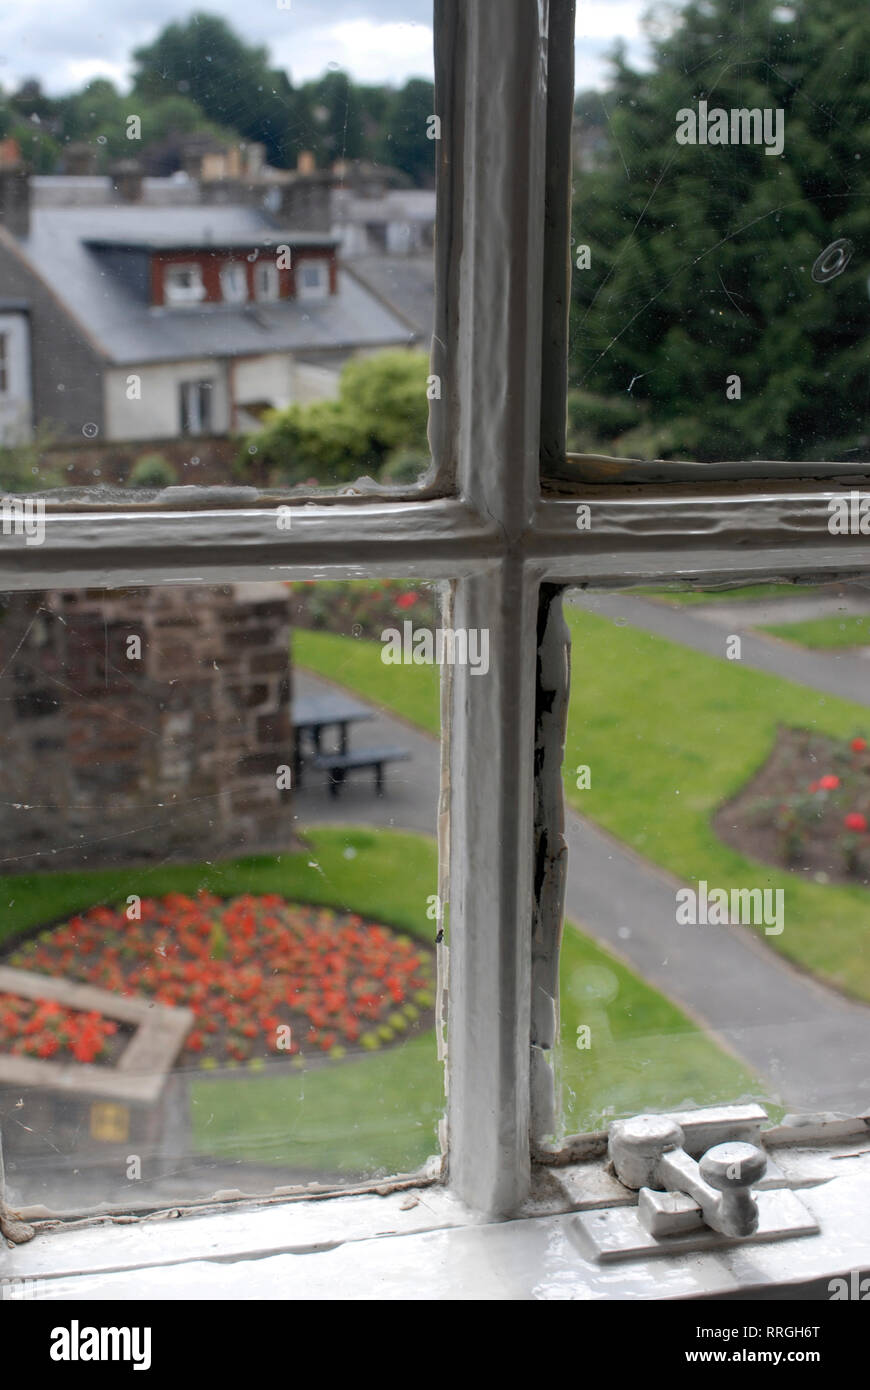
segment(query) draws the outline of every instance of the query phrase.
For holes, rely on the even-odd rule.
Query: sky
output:
[[[7,0],[0,15],[0,86],[9,91],[26,78],[39,77],[45,91],[56,96],[76,88],[95,76],[108,77],[123,90],[128,89],[131,50],[151,42],[167,23],[185,18],[196,9],[224,16],[246,42],[267,45],[275,66],[286,68],[294,85],[322,74],[329,64],[348,70],[358,82],[402,84],[410,76],[432,76],[432,0],[247,0],[241,7],[237,0],[94,0]],[[578,88],[603,86],[608,72],[604,56],[617,36],[626,40],[630,58],[642,64],[645,46],[641,37],[640,16],[647,7],[646,0],[578,0],[576,56]]]

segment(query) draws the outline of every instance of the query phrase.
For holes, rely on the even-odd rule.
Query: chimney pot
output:
[[[0,166],[0,223],[15,237],[24,239],[29,235],[30,225],[30,172],[22,163]]]

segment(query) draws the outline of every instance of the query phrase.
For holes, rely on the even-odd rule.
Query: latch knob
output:
[[[757,1230],[759,1217],[756,1199],[750,1188],[764,1176],[767,1165],[766,1154],[754,1145],[742,1142],[728,1142],[714,1146],[697,1162],[685,1151],[683,1131],[675,1120],[665,1115],[645,1115],[614,1123],[610,1128],[609,1151],[616,1175],[625,1186],[640,1191],[639,1219],[659,1226],[659,1217],[652,1212],[647,1190],[683,1194],[696,1202],[706,1225],[722,1234],[733,1237],[747,1237]]]
[[[699,1170],[701,1179],[721,1194],[719,1205],[720,1218],[734,1235],[748,1235],[755,1232],[758,1222],[758,1212],[755,1198],[750,1189],[764,1177],[768,1160],[763,1151],[753,1145],[740,1142],[717,1144],[700,1159]]]

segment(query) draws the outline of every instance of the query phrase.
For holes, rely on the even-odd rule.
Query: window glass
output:
[[[577,88],[574,115],[571,333],[568,414],[568,451],[633,459],[717,463],[775,461],[862,463],[868,459],[866,366],[870,273],[864,229],[868,177],[870,94],[864,59],[870,37],[870,9],[846,0],[796,0],[792,3],[697,0],[655,9],[644,23],[635,3],[577,7]]]
[[[864,673],[870,644],[870,592],[865,584],[767,585],[705,593],[672,589],[567,593],[565,606],[576,678],[571,692],[564,777],[569,865],[561,966],[561,1090],[566,1131],[595,1130],[626,1114],[756,1100],[776,1119],[784,1113],[865,1112],[870,1098],[865,1060],[870,1034],[870,958],[866,931],[870,886],[870,718]]]
[[[163,289],[166,302],[170,304],[180,304],[197,303],[205,296],[205,289],[202,279],[201,267],[195,265],[168,265],[163,272]]]
[[[324,262],[308,260],[302,263],[297,273],[297,294],[302,298],[320,298],[329,293],[329,268]]]
[[[427,419],[442,397],[429,363],[434,317],[435,172],[440,123],[434,100],[431,0],[376,0],[332,11],[291,3],[197,14],[178,0],[135,18],[110,6],[85,30],[66,5],[43,14],[34,0],[25,0],[0,20],[0,227],[0,334],[11,322],[0,424],[0,494],[73,488],[113,502],[134,486],[138,503],[170,486],[333,489],[367,479],[393,490],[415,484],[431,468]],[[211,380],[211,413],[190,402],[185,382]]]
[[[235,261],[223,266],[220,273],[221,285],[224,300],[231,302],[243,302],[248,298],[246,266]]]
[[[440,604],[434,585],[380,581],[338,585],[268,583],[7,595],[0,610],[0,698],[4,700],[0,978],[0,1106],[9,1200],[15,1206],[43,1202],[59,1210],[203,1197],[222,1189],[264,1194],[279,1186],[344,1183],[417,1169],[438,1151],[444,1087],[436,1039],[439,909],[435,834],[439,791],[438,661],[413,659],[423,633],[433,653]]]
[[[255,292],[258,299],[263,300],[273,300],[279,298],[280,288],[279,273],[276,266],[270,262],[261,262],[255,266],[254,274]]]

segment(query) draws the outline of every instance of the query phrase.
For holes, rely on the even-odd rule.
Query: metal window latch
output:
[[[611,1124],[607,1151],[616,1178],[625,1188],[638,1193],[637,1206],[616,1206],[576,1216],[578,1234],[592,1246],[596,1259],[607,1260],[654,1253],[695,1251],[751,1240],[776,1240],[819,1231],[814,1218],[787,1185],[783,1175],[760,1146],[761,1122],[768,1118],[759,1106],[738,1106],[691,1112],[684,1115],[643,1115]]]

